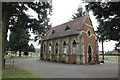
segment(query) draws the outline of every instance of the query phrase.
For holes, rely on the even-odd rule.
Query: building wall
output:
[[[42,53],[44,55],[41,59],[53,61],[55,61],[69,63],[85,64],[86,64],[90,63],[88,61],[88,46],[90,45],[92,48],[92,61],[90,62],[95,63],[96,63],[97,46],[97,43],[95,33],[93,28],[89,17],[87,17],[81,31],[78,31],[79,35],[73,35],[65,37],[53,39],[47,40],[45,40],[43,41],[42,50],[43,48]],[[75,40],[75,41],[77,44],[77,50],[76,54],[73,54],[72,51],[72,44],[74,40]],[[67,46],[67,54],[64,54],[63,51],[63,43],[66,42]],[[59,47],[59,55],[54,53],[56,53],[56,43],[58,43]],[[49,54],[49,44],[51,44],[52,48],[51,50],[51,54]],[[90,30],[91,34],[90,38],[89,36],[88,38],[88,30]],[[45,48],[44,46],[45,44]]]
[[[88,62],[88,46],[91,45],[92,49],[92,62],[95,63],[96,61],[97,45],[97,43],[95,37],[95,33],[90,20],[89,17],[87,17],[85,22],[83,26],[82,33],[84,41],[84,48],[85,60],[85,64],[89,63]],[[91,31],[91,35],[89,38],[87,32],[89,30]]]
[[[77,62],[76,57],[77,56],[79,54],[79,49],[80,51],[78,39],[78,35],[72,35],[74,36],[70,36],[61,38],[54,39],[43,41],[43,50],[42,55],[43,53],[45,57],[49,57],[47,58],[43,58],[43,59],[52,61],[56,61],[58,60],[54,57],[54,59],[50,59],[50,58],[51,57],[46,55],[49,54],[49,44],[53,45],[52,46],[52,55],[53,53],[56,57],[57,55],[55,53],[55,44],[58,43],[59,47],[59,52],[60,56],[59,54],[59,60],[58,61],[60,62],[71,63],[75,63],[73,62],[77,63],[76,60]],[[77,53],[75,54],[78,54],[76,56],[74,55],[73,55],[72,50],[72,42],[75,40],[77,44]],[[63,54],[64,56],[63,49],[63,43],[66,42],[67,46],[67,54],[65,54],[65,58],[62,58]],[[73,56],[75,56],[75,57],[70,57]],[[44,46],[45,44],[45,48]]]

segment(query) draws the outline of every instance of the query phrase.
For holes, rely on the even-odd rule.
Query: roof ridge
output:
[[[49,30],[44,38],[44,40],[55,38],[60,37],[71,35],[76,34],[78,34],[78,31],[82,29],[84,23],[87,16],[83,16],[81,17],[80,17],[76,19],[71,20],[64,23],[50,28],[50,30]],[[65,26],[68,26],[66,25],[70,26],[71,30],[70,31],[66,31],[64,30]],[[56,32],[55,34],[51,34],[54,29]],[[75,28],[74,29],[74,27],[75,27]]]

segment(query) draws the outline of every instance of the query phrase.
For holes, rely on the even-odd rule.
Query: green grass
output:
[[[117,56],[104,56],[104,58],[105,60],[116,61],[120,60],[120,58]],[[102,60],[102,56],[100,56],[99,59]]]
[[[36,78],[36,76],[28,72],[25,71],[16,67],[6,66],[3,71],[2,77],[3,79],[2,80],[7,80],[3,78],[26,78],[25,80],[28,78]],[[34,80],[34,79],[31,79]],[[8,80],[9,80],[9,79]],[[35,79],[36,80],[36,79]]]

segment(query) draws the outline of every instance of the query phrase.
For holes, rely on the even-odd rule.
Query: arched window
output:
[[[55,54],[59,54],[59,47],[58,43],[56,43],[55,48]]]
[[[72,53],[75,54],[77,53],[77,44],[75,40],[74,40],[72,44]]]
[[[49,48],[49,54],[53,53],[52,52],[52,47],[50,43]]]
[[[66,54],[67,52],[67,45],[65,41],[63,44],[63,53]]]

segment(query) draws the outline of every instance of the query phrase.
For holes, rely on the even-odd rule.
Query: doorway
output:
[[[91,62],[92,60],[92,49],[90,45],[88,47],[88,62]]]

